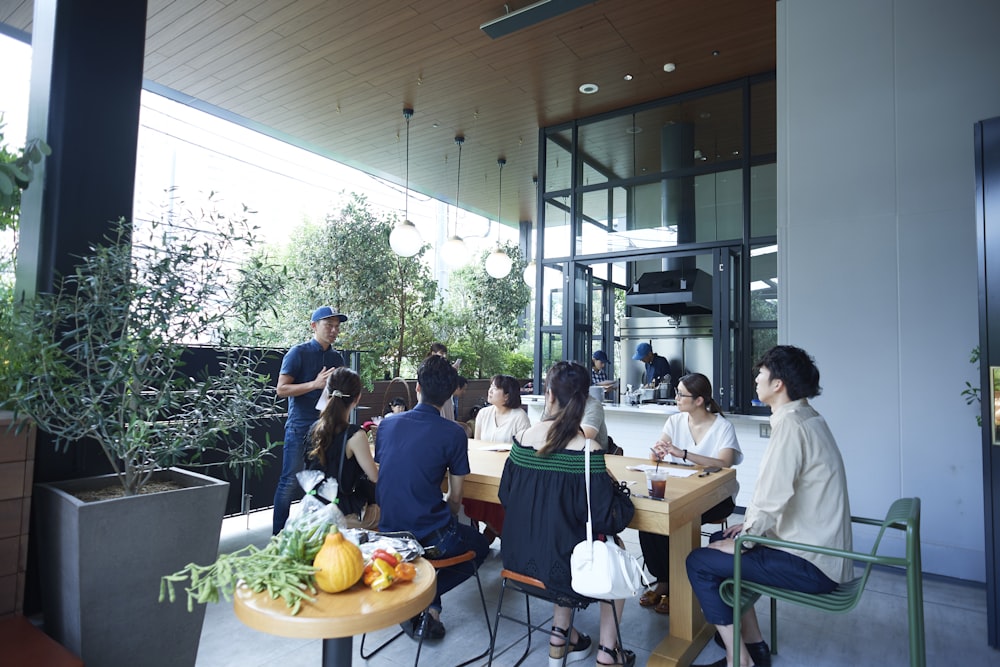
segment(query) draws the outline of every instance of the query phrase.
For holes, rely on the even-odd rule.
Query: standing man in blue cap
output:
[[[330,306],[321,306],[313,312],[310,325],[314,335],[309,341],[293,346],[284,356],[280,369],[276,390],[278,397],[288,397],[288,414],[286,422],[281,475],[275,492],[272,530],[276,535],[283,527],[288,517],[291,503],[297,488],[296,474],[304,468],[304,443],[311,427],[320,414],[316,405],[322,394],[328,379],[334,369],[344,365],[344,358],[332,346],[339,334],[340,325],[349,318]]]
[[[669,383],[670,373],[670,365],[666,358],[655,354],[650,344],[646,342],[642,342],[637,347],[632,359],[636,361],[642,361],[645,365],[645,371],[644,384],[651,386],[657,384],[665,378]]]

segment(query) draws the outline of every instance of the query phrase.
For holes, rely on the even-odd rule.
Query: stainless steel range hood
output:
[[[637,306],[666,315],[710,314],[712,310],[712,277],[704,271],[693,269],[683,269],[644,273],[626,296],[626,306]]]

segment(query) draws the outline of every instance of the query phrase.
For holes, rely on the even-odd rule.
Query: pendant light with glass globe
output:
[[[457,135],[454,140],[458,148],[457,176],[455,210],[455,228],[454,233],[441,248],[441,256],[444,263],[453,268],[460,266],[467,262],[468,258],[465,244],[462,238],[458,236],[458,216],[460,209],[459,204],[462,148],[465,141],[464,135]]]
[[[418,230],[408,218],[408,211],[409,189],[408,183],[409,173],[409,131],[410,121],[415,111],[411,108],[403,108],[403,115],[406,123],[405,178],[405,189],[404,220],[396,225],[390,234],[389,240],[390,246],[397,255],[404,257],[410,257],[418,253],[423,246],[423,242]]]
[[[487,273],[494,278],[501,279],[508,275],[512,267],[512,259],[499,246],[499,237],[497,243],[491,254],[486,257],[485,264],[485,268]],[[498,213],[497,217],[498,231],[502,224],[501,217],[502,193],[502,170],[506,163],[505,159],[501,157],[496,161],[499,167],[498,188]]]

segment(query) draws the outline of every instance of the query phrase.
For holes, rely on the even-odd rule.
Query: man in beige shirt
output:
[[[726,648],[726,657],[706,667],[731,666],[734,645],[732,611],[719,594],[719,583],[732,576],[735,537],[741,533],[774,537],[785,540],[850,550],[852,546],[849,500],[842,458],[829,427],[807,400],[820,393],[819,371],[805,350],[791,346],[777,346],[768,351],[758,365],[756,388],[759,399],[771,407],[771,438],[761,464],[758,478],[743,524],[732,526],[712,539],[708,547],[692,551],[687,560],[688,576],[708,621],[716,625]],[[807,552],[756,546],[745,551],[741,562],[744,579],[810,593],[827,593],[852,577],[852,563],[846,560]],[[771,667],[770,652],[762,638],[753,607],[742,617],[741,665]]]

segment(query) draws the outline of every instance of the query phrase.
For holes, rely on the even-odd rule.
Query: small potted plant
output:
[[[230,280],[228,256],[254,242],[245,221],[210,212],[136,226],[122,219],[112,224],[105,240],[93,245],[71,275],[62,276],[52,293],[43,293],[16,311],[13,345],[29,354],[30,363],[3,372],[15,415],[27,417],[65,450],[88,438],[98,443],[114,473],[102,477],[36,485],[34,500],[45,630],[89,664],[194,665],[204,614],[157,603],[160,576],[191,563],[215,559],[229,484],[179,467],[222,461],[232,466],[262,466],[273,444],[250,438],[251,427],[278,415],[271,377],[261,372],[261,357],[245,349],[219,348],[217,369],[210,372],[187,367],[189,344],[220,344],[233,314],[225,289]]]

